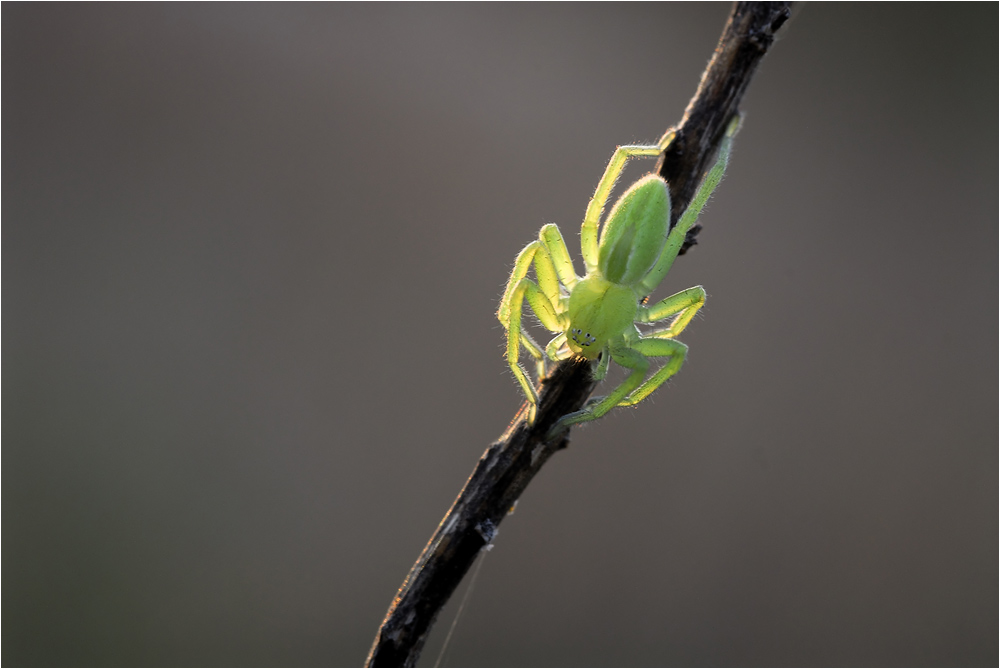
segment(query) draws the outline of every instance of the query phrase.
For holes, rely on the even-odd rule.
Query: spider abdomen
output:
[[[604,277],[613,283],[634,286],[642,280],[657,262],[666,243],[668,233],[670,209],[670,197],[666,182],[659,175],[650,174],[633,184],[617,201],[607,219],[601,235],[598,256],[598,266]]]

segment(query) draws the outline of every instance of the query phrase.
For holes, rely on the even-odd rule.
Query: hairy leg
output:
[[[650,338],[641,339],[633,345],[634,349],[647,357],[671,357],[668,361],[648,379],[621,401],[618,406],[630,406],[636,404],[644,399],[678,371],[682,365],[686,356],[688,348],[684,343],[671,339],[665,339]]]
[[[520,332],[520,345],[523,346],[534,359],[536,367],[536,378],[540,379],[546,375],[546,362],[545,355],[538,343],[534,340],[522,325]]]
[[[521,281],[525,278],[533,261],[538,284],[546,296],[554,296],[558,299],[559,293],[558,280],[556,271],[548,252],[542,243],[536,240],[524,247],[517,257],[498,309],[497,316],[501,323],[509,330],[509,323],[513,293]]]
[[[535,360],[538,377],[545,375],[545,363],[544,354],[539,346],[527,333],[522,325],[522,310],[525,299],[543,326],[554,332],[561,332],[561,298],[556,269],[543,241],[533,241],[520,252],[517,258],[497,313],[498,318],[507,331],[508,338],[506,356],[509,365],[530,404],[529,420],[533,420],[538,399],[537,394],[526,371],[519,362],[521,345],[525,348]],[[538,284],[525,276],[533,262]]]
[[[691,203],[671,230],[664,248],[656,264],[640,284],[640,293],[647,296],[654,291],[669,271],[690,229],[696,222],[704,206],[721,179],[727,166],[733,138],[739,128],[740,117],[736,116],[730,124],[720,144],[715,163],[702,181]]]
[[[655,157],[661,154],[675,137],[672,131],[665,134],[657,145],[626,145],[617,147],[603,175],[587,208],[581,230],[581,249],[587,273],[591,272],[598,266],[598,227],[605,206],[616,181],[630,158],[641,156]]]
[[[523,302],[527,300],[529,306],[543,324],[549,329],[558,328],[558,320],[553,306],[535,283],[527,278],[522,278],[513,291],[508,306],[508,320],[507,325],[508,341],[506,357],[512,372],[522,388],[530,404],[529,421],[533,421],[538,398],[537,393],[526,372],[519,362],[520,348],[523,344],[540,363],[544,375],[544,362],[539,346],[524,333],[521,322]]]
[[[650,365],[649,360],[638,350],[624,346],[611,349],[611,356],[619,365],[631,370],[631,374],[616,388],[608,396],[593,399],[582,410],[568,414],[555,423],[549,432],[550,437],[569,425],[594,420],[601,417],[613,408],[617,406],[635,390],[640,387]]]
[[[551,223],[543,226],[539,232],[539,241],[546,247],[558,279],[571,292],[578,279],[568,249],[559,229],[556,225]]]
[[[639,322],[652,323],[663,320],[671,316],[676,316],[667,328],[657,330],[645,336],[660,338],[673,338],[682,332],[700,308],[704,305],[706,297],[704,289],[699,285],[674,294],[649,307],[640,307],[638,317]]]

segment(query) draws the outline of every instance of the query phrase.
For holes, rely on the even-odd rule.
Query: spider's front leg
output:
[[[544,354],[540,348],[527,334],[522,325],[522,309],[525,299],[543,326],[554,332],[563,332],[562,316],[564,309],[558,280],[568,273],[557,250],[554,254],[550,252],[546,243],[553,235],[545,227],[540,234],[540,240],[529,243],[519,254],[497,313],[498,318],[507,331],[508,337],[506,357],[513,374],[522,388],[529,404],[528,420],[533,422],[538,400],[537,393],[526,371],[519,362],[521,345],[536,359],[540,378],[545,373]],[[525,276],[533,261],[538,284]],[[568,262],[568,255],[563,244],[562,252]],[[553,263],[553,254],[558,258]],[[572,274],[571,263],[568,272]]]

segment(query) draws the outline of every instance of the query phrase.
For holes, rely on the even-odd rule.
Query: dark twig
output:
[[[595,386],[587,361],[568,360],[557,365],[542,382],[536,423],[529,426],[524,419],[524,406],[503,436],[487,449],[467,482],[399,590],[379,630],[365,666],[415,666],[433,622],[474,561],[479,552],[490,545],[500,523],[548,458],[568,444],[568,431],[546,442],[546,433],[559,417],[582,408]],[[738,112],[738,104],[762,56],[774,40],[774,34],[789,16],[790,3],[740,2],[735,5],[715,53],[676,133],[676,137],[660,161],[658,171],[669,183],[673,205],[672,218],[675,222],[687,207],[730,119]],[[690,232],[685,249],[694,243],[697,227]]]
[[[690,102],[673,140],[658,162],[657,171],[669,184],[672,200],[672,218],[675,222],[687,207],[731,118],[737,113],[740,101],[760,61],[773,42],[775,34],[789,17],[791,2],[736,2],[712,59],[702,77],[698,90]],[[695,238],[702,226],[696,225],[689,233],[680,253],[684,253],[697,242]]]

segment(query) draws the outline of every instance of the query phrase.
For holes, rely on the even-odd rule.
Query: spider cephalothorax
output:
[[[581,249],[587,274],[578,278],[559,229],[554,223],[543,226],[537,239],[526,246],[518,256],[497,314],[508,334],[507,359],[529,402],[529,420],[533,420],[538,396],[519,360],[521,345],[535,358],[539,377],[545,376],[545,357],[557,361],[576,355],[599,361],[594,377],[603,379],[612,358],[632,373],[606,397],[592,399],[583,410],[563,416],[551,430],[598,418],[614,407],[637,404],[680,369],[688,347],[675,339],[705,302],[705,291],[699,286],[682,291],[646,307],[646,301],[668,272],[686,236],[725,171],[732,139],[738,127],[738,118],[732,121],[721,143],[716,162],[703,180],[691,204],[671,230],[669,188],[660,176],[649,174],[632,185],[616,202],[598,235],[598,226],[611,189],[630,157],[661,155],[674,136],[669,132],[658,145],[618,146],[587,209],[581,231]],[[557,334],[542,352],[520,323],[524,300],[544,327]],[[662,367],[646,380],[651,357],[670,358]],[[670,318],[669,325],[641,333],[635,323],[655,324]],[[537,282],[526,278],[533,261]]]

